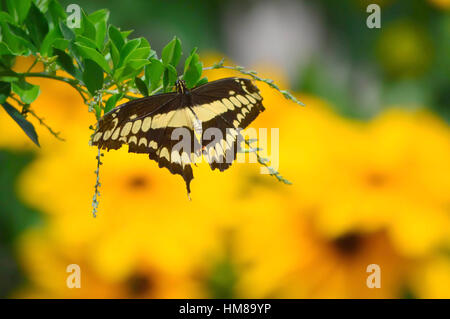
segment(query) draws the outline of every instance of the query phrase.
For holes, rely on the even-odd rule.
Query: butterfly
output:
[[[210,82],[188,90],[184,81],[178,80],[175,86],[177,91],[154,95],[130,101],[119,106],[107,113],[98,121],[96,129],[91,138],[90,144],[99,148],[108,150],[121,148],[124,144],[128,144],[128,152],[139,153],[147,153],[151,159],[157,162],[160,167],[165,167],[173,174],[181,175],[185,181],[188,197],[190,193],[190,183],[193,178],[193,173],[191,165],[196,163],[202,155],[206,158],[212,170],[217,169],[223,171],[230,167],[239,149],[240,139],[240,130],[246,128],[259,114],[265,110],[259,90],[249,79],[241,78],[225,78]],[[184,135],[189,135],[183,144],[179,142]]]

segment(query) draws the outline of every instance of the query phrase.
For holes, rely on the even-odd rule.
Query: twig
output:
[[[293,94],[286,90],[282,90],[275,84],[273,80],[259,77],[255,71],[247,71],[244,67],[240,66],[224,66],[224,58],[222,60],[210,67],[203,68],[203,70],[224,69],[228,69],[237,71],[245,75],[252,77],[254,80],[266,83],[268,85],[272,88],[280,92],[285,98],[294,102],[302,106],[306,106],[302,102],[297,99]]]
[[[96,176],[96,183],[94,187],[95,190],[92,202],[93,211],[92,209],[93,216],[95,219],[98,209],[99,203],[98,198],[100,195],[99,189],[101,185],[100,180],[100,174],[99,176],[100,170],[100,165],[102,165],[101,158],[103,155],[100,150],[100,148],[98,148],[98,155],[96,156],[97,162],[97,168],[95,172]]]
[[[270,176],[274,176],[275,177],[281,182],[288,185],[292,185],[292,182],[291,182],[285,178],[276,170],[268,164],[270,161],[269,159],[262,157],[259,154],[260,149],[258,148],[249,148],[251,149],[245,151],[252,152],[257,156],[257,161],[262,165],[268,169],[269,173]],[[248,147],[251,147],[251,141],[247,140],[244,140],[244,141]]]
[[[28,107],[30,106],[24,103],[14,96],[10,94],[10,98],[17,102],[20,105],[27,111],[25,112],[30,114],[39,121],[40,125],[44,126],[54,137],[61,141],[65,141],[66,140],[59,135],[62,133],[54,131],[49,125],[44,122],[44,118],[39,117],[33,110]]]

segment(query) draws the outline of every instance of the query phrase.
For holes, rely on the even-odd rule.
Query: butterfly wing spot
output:
[[[143,138],[140,138],[138,145],[139,146],[143,145],[146,146],[147,146],[147,139],[145,137],[141,137]]]
[[[227,98],[223,98],[222,101],[222,102],[227,108],[229,110],[233,111],[235,108],[234,104],[228,99]]]
[[[241,95],[237,95],[236,97],[241,103],[245,105],[249,104],[249,102],[245,97]]]
[[[152,118],[153,117],[149,116],[145,118],[142,124],[141,128],[142,132],[146,132],[150,129],[151,125]]]
[[[132,126],[132,122],[127,122],[122,129],[120,135],[122,136],[126,136],[130,133]]]
[[[133,124],[132,129],[133,130],[131,130],[133,134],[137,134],[139,131],[140,130],[142,121],[140,120],[136,120]]]
[[[237,107],[241,107],[241,104],[237,98],[233,96],[232,96],[228,99]]]

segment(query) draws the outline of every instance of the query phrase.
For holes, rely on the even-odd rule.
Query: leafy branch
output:
[[[183,79],[189,89],[208,82],[208,78],[201,76],[204,70],[224,68],[238,71],[258,81],[264,82],[290,100],[302,105],[290,92],[280,89],[272,80],[259,77],[256,72],[247,70],[239,66],[225,66],[222,61],[210,67],[204,68],[195,47],[185,59],[183,71],[179,76],[177,69],[183,55],[181,41],[175,36],[162,50],[160,56],[152,49],[148,40],[142,37],[130,38],[131,31],[124,31],[109,23],[109,11],[104,9],[88,14],[80,8],[79,23],[73,25],[60,3],[56,0],[7,0],[6,10],[0,12],[0,104],[30,138],[38,145],[38,136],[32,123],[28,121],[26,114],[30,114],[56,138],[61,139],[58,133],[48,125],[33,111],[32,106],[40,93],[40,86],[28,82],[30,78],[46,78],[68,84],[78,92],[87,107],[87,111],[94,113],[97,120],[112,109],[124,98],[131,100],[137,95],[147,96],[173,91],[177,79]],[[35,59],[26,72],[20,73],[13,70],[16,58],[22,56],[31,56]],[[99,191],[99,168],[101,164],[99,153],[96,173],[97,177],[93,202],[93,214],[97,212]],[[280,181],[289,184],[279,173],[268,165],[268,160],[258,155],[258,163],[267,167],[270,173]],[[33,67],[39,63],[43,65],[44,72],[33,72]],[[22,112],[17,109],[14,104],[22,108]]]

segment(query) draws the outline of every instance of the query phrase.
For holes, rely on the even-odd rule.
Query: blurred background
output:
[[[182,41],[185,55],[198,45],[205,67],[225,57],[228,64],[240,64],[276,81],[283,88],[291,89],[307,107],[301,108],[259,82],[266,109],[250,127],[280,128],[280,173],[294,183],[289,187],[260,172],[258,164],[235,164],[224,173],[211,172],[205,164],[193,169],[192,202],[187,201],[183,179],[159,168],[144,155],[130,154],[123,150],[106,153],[101,168],[101,194],[98,218],[91,216],[96,150],[87,145],[95,119],[70,86],[40,79],[41,93],[33,108],[67,140],[60,143],[35,122],[41,141],[41,149],[34,147],[16,124],[0,108],[0,297],[37,298],[450,298],[450,0],[240,1],[130,1],[77,1],[88,13],[105,7],[111,11],[111,22],[123,30],[134,30],[133,36],[145,36],[157,53],[176,34]],[[381,29],[368,29],[366,6],[372,2],[381,6]],[[81,266],[81,289],[69,289],[66,285],[68,264]],[[366,284],[368,264],[381,266],[381,289],[369,289]],[[207,71],[208,80],[235,75],[230,71]],[[32,61],[18,59],[16,69],[26,69]],[[61,1],[64,6],[75,1]]]

